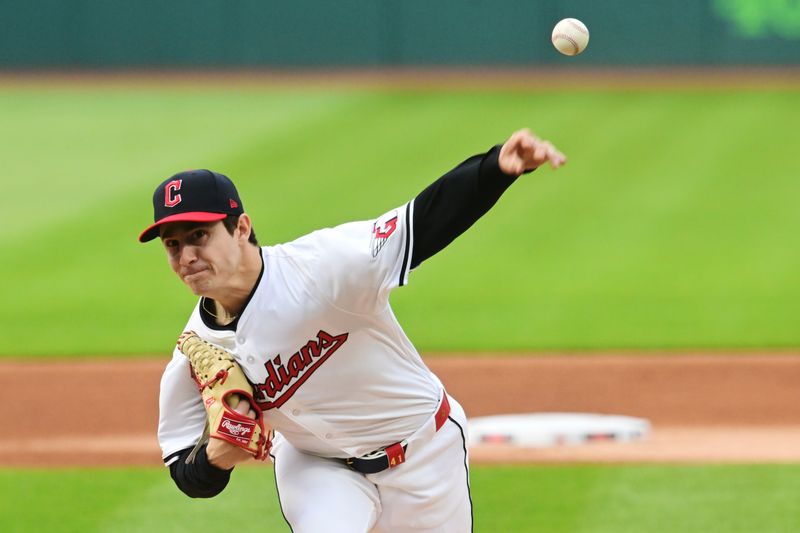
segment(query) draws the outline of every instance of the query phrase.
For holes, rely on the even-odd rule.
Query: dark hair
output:
[[[237,228],[240,215],[228,215],[222,222],[224,226],[230,235],[233,235],[236,228]],[[253,228],[251,226],[251,231],[249,237],[248,242],[258,247],[258,242]]]

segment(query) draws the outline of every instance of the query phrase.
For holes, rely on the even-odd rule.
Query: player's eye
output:
[[[192,244],[197,245],[203,244],[208,237],[209,233],[206,229],[196,229],[190,233],[187,240]]]
[[[165,247],[169,249],[174,248],[178,246],[177,240],[173,239],[167,239],[163,241]]]

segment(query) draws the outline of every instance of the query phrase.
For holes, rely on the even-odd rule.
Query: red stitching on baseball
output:
[[[584,34],[588,35],[588,30],[585,28],[583,26],[573,19],[569,19],[569,23],[576,29],[580,32]]]
[[[580,49],[578,44],[573,38],[566,34],[562,34],[561,33],[554,35],[552,38],[552,42],[555,44],[556,39],[561,38],[568,40],[574,47],[575,50],[574,53],[575,54],[579,53]]]

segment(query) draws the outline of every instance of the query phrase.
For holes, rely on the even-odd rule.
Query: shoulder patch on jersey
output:
[[[374,222],[370,244],[373,259],[377,256],[388,240],[390,236],[397,230],[398,216],[397,209],[383,215]]]

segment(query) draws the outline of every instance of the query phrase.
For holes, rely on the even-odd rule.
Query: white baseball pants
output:
[[[450,396],[451,413],[447,422],[430,439],[409,442],[405,463],[378,473],[365,475],[350,469],[341,460],[321,458],[301,452],[276,433],[271,454],[275,469],[276,483],[282,511],[293,533],[467,533],[472,531],[472,508],[469,487],[466,423],[466,417],[462,407]]]

